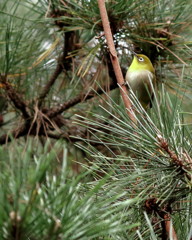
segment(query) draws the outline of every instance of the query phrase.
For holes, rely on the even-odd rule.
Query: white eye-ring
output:
[[[141,63],[142,61],[143,63],[144,59],[143,57],[139,57],[138,59]]]

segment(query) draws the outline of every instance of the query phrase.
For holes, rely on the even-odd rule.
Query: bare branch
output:
[[[97,90],[91,90],[88,94],[87,92],[83,93],[81,93],[74,98],[68,101],[67,101],[61,105],[61,106],[50,109],[47,111],[47,116],[50,118],[52,118],[60,114],[66,110],[81,102],[92,98],[100,94],[104,93],[105,86],[102,90],[102,88],[98,88]],[[117,88],[117,84],[113,82],[110,84],[109,89],[109,90],[113,90],[113,89]]]
[[[104,0],[98,0],[98,4],[100,11],[101,18],[105,35],[109,49],[110,53],[110,56],[113,67],[116,77],[117,81],[120,86],[120,89],[124,104],[128,112],[128,114],[131,120],[135,123],[136,123],[136,119],[133,111],[131,103],[128,97],[128,92],[126,87],[124,84],[124,80],[123,76],[118,59],[115,47],[111,30],[107,13]]]
[[[160,200],[159,202],[159,200],[155,198],[150,198],[152,199],[147,199],[145,203],[145,207],[148,214],[153,214],[152,222],[153,222],[156,226],[158,222],[161,222],[161,232],[162,232],[161,236],[162,240],[168,240],[170,235],[170,239],[177,240],[178,240],[177,235],[175,231],[174,227],[171,220],[171,214],[172,210],[170,204],[171,206],[171,200],[169,203],[165,204],[162,205]],[[163,218],[163,222],[162,220]]]
[[[64,70],[69,71],[71,66],[71,58],[67,58],[69,52],[70,52],[77,48],[76,44],[78,40],[77,36],[76,38],[76,33],[73,31],[69,32],[64,33],[64,44],[61,56],[58,58],[58,62],[55,70],[47,83],[40,94],[38,98],[38,103],[39,107],[41,106],[44,99],[47,96],[58,77],[62,72]]]
[[[47,122],[51,122],[51,121],[55,122],[58,127],[61,127],[64,123],[64,118],[62,121],[60,114],[66,110],[70,108],[83,101],[85,101],[103,93],[106,88],[109,90],[113,90],[113,89],[117,88],[117,84],[113,81],[108,87],[99,88],[93,91],[92,89],[89,93],[82,93],[78,95],[74,98],[66,102],[62,105],[61,106],[50,109],[42,109],[42,112],[45,117],[42,121],[46,120],[46,123],[48,118],[50,120]],[[11,141],[12,138],[18,138],[24,136],[28,135],[26,134],[33,135],[39,135],[48,136],[52,138],[56,138],[56,137],[60,136],[60,138],[66,138],[69,140],[68,136],[62,133],[61,135],[56,135],[49,133],[45,132],[45,130],[49,130],[41,127],[41,123],[37,122],[36,121],[32,123],[33,118],[35,117],[30,117],[32,118],[26,119],[24,124],[18,128],[13,130],[8,134],[3,134],[5,135],[0,136],[0,145],[2,145],[6,143]],[[50,128],[49,124],[48,124],[48,128]],[[51,126],[52,129],[54,127],[52,126]],[[36,129],[39,128],[39,130]]]
[[[28,107],[26,103],[23,99],[21,95],[17,92],[16,91],[12,86],[12,85],[7,82],[6,76],[4,76],[0,75],[0,81],[3,85],[6,92],[11,101],[14,105],[22,114],[24,119],[29,119],[30,117],[30,115],[28,111]]]
[[[165,231],[168,237],[169,235],[170,237],[170,239],[174,240],[178,240],[176,233],[171,220],[171,215],[168,213],[164,213],[163,217],[164,221],[163,224],[164,222],[165,227]],[[165,239],[163,238],[162,238],[163,240]]]
[[[62,71],[63,69],[62,63],[63,55],[62,53],[62,56],[59,58],[57,66],[55,70],[50,79],[43,89],[38,98],[39,104],[39,106],[41,106],[42,102],[47,95],[51,89],[51,88],[55,82]]]

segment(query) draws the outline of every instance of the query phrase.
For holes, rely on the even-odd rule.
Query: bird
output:
[[[150,60],[146,55],[142,54],[138,54],[134,52],[133,53],[134,57],[130,66],[127,71],[125,79],[128,84],[133,91],[134,93],[145,110],[150,106],[151,108],[151,102],[153,94],[152,84],[154,86],[156,81],[155,70]]]

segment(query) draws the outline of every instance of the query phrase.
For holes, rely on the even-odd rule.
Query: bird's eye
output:
[[[139,57],[138,59],[141,63],[142,61],[143,63],[144,59],[143,57]]]

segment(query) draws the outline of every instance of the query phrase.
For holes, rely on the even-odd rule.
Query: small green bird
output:
[[[146,56],[142,54],[137,54],[133,52],[134,56],[133,60],[126,74],[126,80],[143,107],[146,109],[147,107],[151,102],[151,98],[153,94],[152,90],[151,83],[154,85],[156,80],[154,67],[153,66],[149,58]]]

